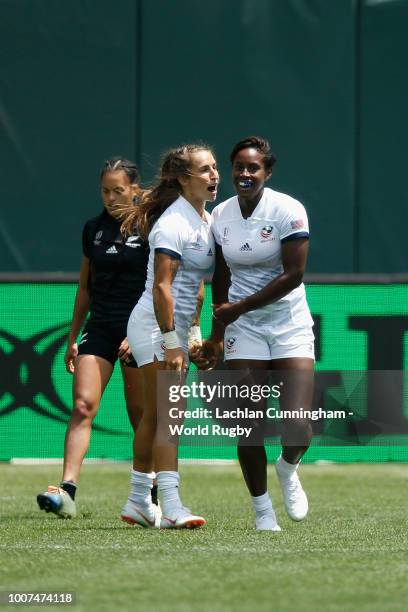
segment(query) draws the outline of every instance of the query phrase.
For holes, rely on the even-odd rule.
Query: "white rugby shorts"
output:
[[[157,323],[155,315],[137,303],[130,316],[127,328],[127,338],[132,351],[133,356],[139,367],[157,361],[164,361],[164,352],[165,348],[163,335]],[[188,357],[188,330],[185,331],[177,329],[177,333],[184,351]]]
[[[259,324],[241,317],[239,319],[226,327],[224,338],[224,352],[225,360],[239,359],[250,360],[263,360],[267,361],[278,359],[295,357],[315,359],[314,348],[314,334],[310,325],[300,325],[293,322],[289,324],[276,323],[272,325]]]

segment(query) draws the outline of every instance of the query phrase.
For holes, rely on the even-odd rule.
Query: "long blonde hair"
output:
[[[169,151],[165,154],[157,184],[151,188],[145,190],[141,193],[136,206],[129,210],[127,215],[123,216],[123,220],[121,228],[123,233],[130,234],[134,232],[136,225],[140,234],[147,239],[149,233],[152,227],[157,220],[170,205],[178,198],[182,191],[182,187],[178,179],[181,175],[187,175],[191,174],[190,170],[191,162],[191,154],[198,151],[212,151],[209,146],[202,144],[188,144]]]

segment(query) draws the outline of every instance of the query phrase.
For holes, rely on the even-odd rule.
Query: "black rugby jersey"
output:
[[[145,288],[149,250],[148,245],[137,234],[125,238],[120,231],[120,222],[115,219],[104,210],[100,215],[86,222],[84,226],[82,238],[84,255],[90,260],[90,277],[89,281],[90,301],[90,313],[89,320],[103,322],[122,322],[127,321],[134,306],[138,301]]]

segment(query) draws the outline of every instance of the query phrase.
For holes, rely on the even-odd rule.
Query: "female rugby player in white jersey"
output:
[[[231,152],[232,176],[237,195],[217,206],[213,212],[213,231],[217,245],[216,266],[213,283],[214,320],[211,340],[204,343],[203,352],[214,356],[218,349],[216,343],[224,338],[226,359],[230,369],[251,371],[254,375],[261,370],[279,370],[287,383],[287,390],[281,394],[280,409],[310,408],[313,390],[314,349],[313,322],[306,300],[302,279],[307,259],[309,234],[308,221],[304,207],[290,196],[268,189],[264,185],[271,175],[275,159],[266,140],[256,137],[249,137],[237,143]],[[299,462],[309,446],[312,434],[310,423],[307,419],[290,419],[285,422],[285,431],[282,437],[282,452],[277,462],[276,467],[287,512],[292,519],[298,521],[304,519],[308,510],[307,497],[301,486],[297,473]],[[280,531],[267,488],[267,459],[262,437],[249,445],[238,444],[238,455],[245,480],[251,495],[256,517],[256,528],[260,530]]]
[[[150,248],[146,288],[130,317],[128,327],[128,338],[132,353],[140,369],[144,384],[144,412],[135,439],[134,467],[131,477],[131,493],[122,513],[123,520],[147,527],[157,525],[157,507],[152,503],[150,494],[153,478],[153,453],[158,485],[162,500],[163,510],[160,528],[194,528],[205,524],[204,518],[193,514],[182,505],[178,492],[177,449],[175,445],[156,445],[157,414],[158,410],[156,388],[158,371],[164,369],[183,371],[188,365],[188,338],[196,308],[200,284],[214,263],[214,242],[210,226],[211,217],[205,210],[206,201],[215,201],[219,177],[215,159],[210,149],[203,145],[187,145],[171,151],[165,156],[158,185],[144,194],[137,214],[132,213],[123,226],[128,231],[136,221],[141,235],[148,235]]]

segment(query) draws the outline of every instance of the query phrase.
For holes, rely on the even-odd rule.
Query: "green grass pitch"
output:
[[[182,466],[182,496],[185,503],[208,519],[207,527],[193,531],[172,531],[150,530],[129,526],[117,519],[128,492],[130,466],[122,465],[85,465],[77,498],[80,516],[70,522],[37,510],[35,495],[51,483],[58,483],[60,466],[37,467],[0,465],[0,560],[1,590],[40,591],[72,590],[76,592],[75,610],[150,610],[183,612],[266,611],[394,611],[407,609],[408,593],[407,465],[304,465],[301,472],[303,484],[309,495],[310,515],[303,523],[293,523],[285,514],[275,475],[270,467],[270,487],[283,533],[257,533],[253,528],[253,517],[248,498],[238,466]],[[47,610],[62,608],[48,605]]]

